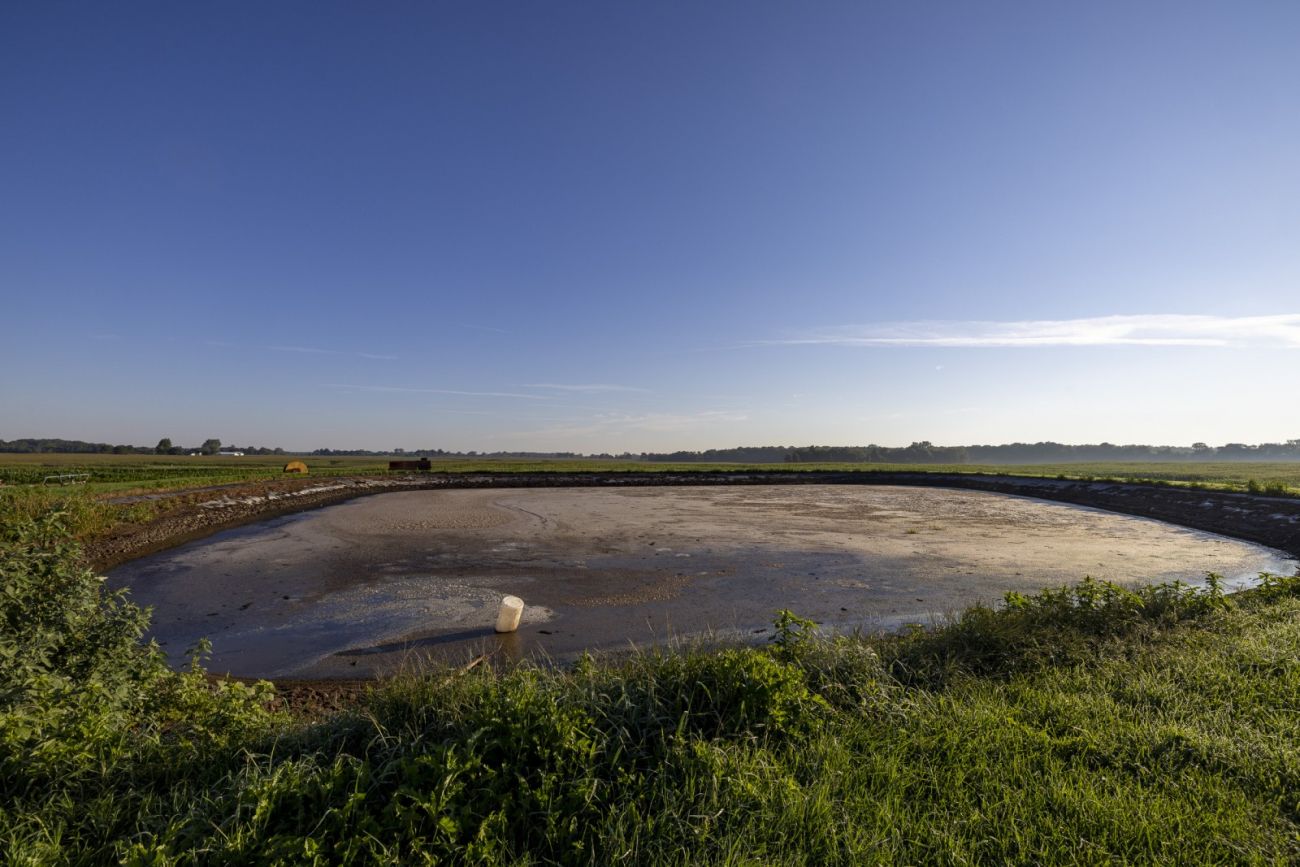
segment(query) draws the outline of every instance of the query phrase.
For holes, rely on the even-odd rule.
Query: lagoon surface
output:
[[[134,602],[154,607],[152,634],[177,664],[201,637],[212,640],[211,671],[262,677],[359,677],[391,672],[429,657],[456,663],[485,650],[513,657],[540,653],[564,660],[586,649],[611,650],[711,635],[759,640],[770,634],[774,612],[785,607],[835,630],[888,630],[909,622],[930,624],[977,601],[994,601],[1010,590],[1029,591],[1092,577],[1123,582],[1200,581],[1209,570],[1243,584],[1262,571],[1293,573],[1298,563],[1271,549],[1165,523],[1034,499],[971,491],[873,486],[788,486],[523,489],[422,491],[381,494],[239,528],[122,565],[109,574],[111,586],[130,588]],[[517,594],[528,603],[519,633],[497,637],[491,630],[499,598]]]

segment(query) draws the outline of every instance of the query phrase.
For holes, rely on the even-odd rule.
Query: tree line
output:
[[[440,449],[349,450],[320,448],[308,453],[313,456],[472,458],[621,460],[686,463],[809,463],[1018,464],[1088,462],[1285,461],[1300,460],[1300,438],[1283,442],[1255,444],[1231,443],[1215,447],[1199,441],[1189,446],[1162,446],[1131,444],[1065,444],[1052,441],[995,445],[937,446],[926,440],[903,447],[873,446],[749,446],[699,451],[582,454],[577,452],[455,451]],[[34,439],[0,440],[0,453],[27,453],[200,454],[211,455],[235,450],[249,455],[274,455],[293,454],[280,447],[225,446],[214,437],[195,447],[176,446],[165,436],[153,447],[99,443],[59,439]]]
[[[915,442],[906,447],[868,446],[763,446],[641,454],[640,460],[656,462],[810,463],[815,462],[951,464],[1015,464],[1093,462],[1277,461],[1300,460],[1300,438],[1279,443],[1248,444],[1231,443],[1216,447],[1201,442],[1188,446],[1119,445],[1110,443],[1088,444],[1066,444],[1054,442],[1016,443],[997,445],[937,446],[927,441]]]
[[[119,444],[100,443],[54,438],[30,438],[8,441],[0,440],[0,453],[61,453],[84,454],[148,454],[187,455],[193,453],[208,455],[236,451],[251,455],[274,455],[287,454],[283,448],[243,446],[223,446],[219,439],[209,438],[200,445],[191,447],[173,445],[171,438],[163,437],[154,447]]]

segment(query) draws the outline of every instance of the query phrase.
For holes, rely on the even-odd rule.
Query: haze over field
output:
[[[0,280],[6,327],[0,346],[0,439],[51,437],[142,443],[221,438],[304,449],[424,445],[464,450],[666,451],[764,443],[1274,442],[1300,437],[1294,382],[1300,359],[1300,6],[1293,4],[735,4],[641,4],[178,5],[7,4],[0,11]]]

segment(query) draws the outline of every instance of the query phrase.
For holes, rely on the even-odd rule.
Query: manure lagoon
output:
[[[993,602],[1009,590],[1030,591],[1091,577],[1122,582],[1199,581],[1211,570],[1242,586],[1263,571],[1292,574],[1298,564],[1280,551],[1162,522],[1022,497],[951,489],[832,485],[734,487],[556,488],[416,491],[380,494],[245,526],[124,564],[109,573],[111,587],[129,587],[133,601],[154,608],[151,634],[178,665],[200,637],[212,640],[211,672],[271,678],[363,677],[393,672],[429,656],[452,663],[489,651],[516,657],[542,653],[563,661],[586,649],[610,650],[711,636],[760,640],[769,635],[775,611],[786,607],[835,631],[894,629],[909,621],[928,625],[977,601]],[[499,599],[510,593],[528,603],[519,632],[501,637],[491,631]]]

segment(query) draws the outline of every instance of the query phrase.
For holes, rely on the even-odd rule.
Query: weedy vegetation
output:
[[[1300,851],[1300,577],[1268,576],[1256,590],[1228,596],[1214,579],[1203,587],[1169,584],[1133,589],[1092,580],[969,610],[944,627],[883,638],[821,636],[811,622],[781,611],[770,645],[659,650],[619,657],[584,657],[567,669],[540,666],[427,672],[378,685],[350,711],[310,721],[276,710],[272,689],[207,679],[196,656],[189,671],[170,671],[157,649],[139,641],[148,616],[81,566],[61,511],[8,517],[0,546],[0,858],[12,864],[648,864],[1295,863]]]

